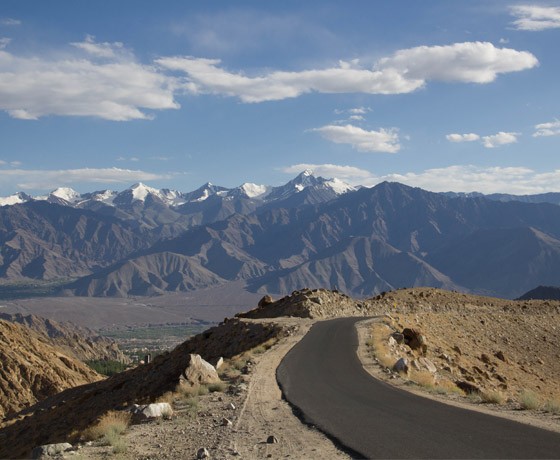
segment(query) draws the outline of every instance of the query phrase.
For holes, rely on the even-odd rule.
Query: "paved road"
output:
[[[360,320],[352,317],[317,323],[309,332],[288,354],[277,369],[277,377],[287,399],[302,411],[307,421],[313,424],[365,458],[560,458],[560,434],[555,433],[480,413],[456,408],[408,393],[372,378],[362,367],[356,353],[358,341],[355,323]]]

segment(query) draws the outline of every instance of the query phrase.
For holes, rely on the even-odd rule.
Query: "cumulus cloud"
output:
[[[100,183],[104,184],[125,183],[163,179],[168,179],[172,176],[169,174],[160,174],[142,171],[116,168],[83,168],[79,169],[55,170],[4,169],[0,169],[0,179],[4,184],[9,183],[15,183],[19,189],[44,189],[46,190],[61,186],[68,186],[78,183]]]
[[[511,7],[512,14],[517,18],[513,23],[514,27],[519,30],[534,31],[540,31],[555,28],[560,28],[560,7],[550,6],[528,5],[517,5]]]
[[[446,139],[451,142],[457,143],[466,142],[471,142],[480,140],[483,146],[487,148],[493,148],[507,144],[516,143],[520,134],[515,132],[498,132],[497,134],[482,136],[475,133],[459,134],[455,133],[446,135]]]
[[[160,58],[156,62],[167,69],[185,73],[188,83],[188,90],[198,93],[220,94],[240,98],[243,102],[252,103],[298,97],[309,92],[335,93],[398,94],[409,93],[422,87],[429,81],[488,83],[494,81],[498,74],[519,71],[531,68],[538,64],[537,58],[529,52],[505,48],[497,48],[489,42],[466,42],[443,46],[423,46],[397,51],[394,55],[380,60],[370,69],[362,67],[357,60],[339,62],[337,67],[299,71],[274,71],[257,76],[252,76],[228,71],[221,67],[221,60],[181,56]]]
[[[528,167],[483,167],[471,165],[454,165],[449,167],[428,169],[420,172],[378,174],[362,169],[351,166],[343,166],[328,164],[298,164],[282,168],[282,171],[291,174],[298,173],[305,169],[311,169],[319,175],[338,178],[355,185],[373,186],[384,181],[395,182],[436,192],[478,192],[488,194],[492,193],[529,194],[534,194],[550,192],[560,192],[560,169],[547,172],[538,172]]]
[[[395,128],[386,129],[382,128],[378,131],[373,130],[369,131],[349,124],[341,126],[337,125],[328,125],[318,128],[311,129],[312,132],[318,132],[321,136],[330,141],[339,144],[349,144],[355,149],[362,152],[380,152],[395,153],[399,151],[400,147],[398,133]]]
[[[518,141],[517,137],[521,134],[520,133],[510,132],[499,132],[493,135],[483,136],[481,139],[484,147],[489,148],[494,148],[503,145],[514,143]]]
[[[465,134],[450,134],[446,135],[446,139],[451,142],[459,143],[460,142],[469,142],[476,141],[480,139],[480,135],[473,133],[469,133]]]
[[[32,120],[48,115],[81,116],[89,116],[118,121],[153,118],[146,110],[176,109],[180,106],[174,101],[175,79],[165,75],[156,66],[137,63],[131,55],[123,50],[121,44],[95,43],[92,37],[87,37],[83,43],[73,43],[78,52],[55,58],[47,56],[17,56],[5,50],[0,50],[0,110],[6,111],[12,118]]]
[[[542,137],[560,135],[560,120],[553,120],[555,121],[535,125],[535,132],[532,137]]]

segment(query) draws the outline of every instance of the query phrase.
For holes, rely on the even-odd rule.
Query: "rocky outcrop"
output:
[[[38,333],[49,337],[55,345],[62,349],[65,353],[82,361],[97,360],[101,359],[106,360],[111,360],[127,363],[131,360],[123,354],[116,342],[108,338],[99,336],[89,329],[78,326],[68,322],[59,322],[33,315],[23,315],[19,313],[14,314],[0,313],[0,319],[23,325]]]
[[[100,380],[102,377],[90,368],[70,355],[66,354],[47,337],[20,325],[0,320],[0,419],[68,388]]]

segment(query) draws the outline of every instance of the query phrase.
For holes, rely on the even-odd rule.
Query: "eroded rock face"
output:
[[[24,326],[6,321],[0,320],[0,419],[68,388],[100,380],[102,377],[85,364],[66,354],[60,349],[47,337],[37,333]]]

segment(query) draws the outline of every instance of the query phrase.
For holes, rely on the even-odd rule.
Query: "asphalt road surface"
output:
[[[286,356],[277,370],[277,378],[288,401],[302,412],[306,421],[316,426],[348,448],[359,458],[560,458],[560,434],[536,428],[508,420],[454,407],[423,398],[393,387],[370,376],[363,368],[356,354],[358,342],[355,324],[360,318],[342,318],[315,324],[306,336]]]

